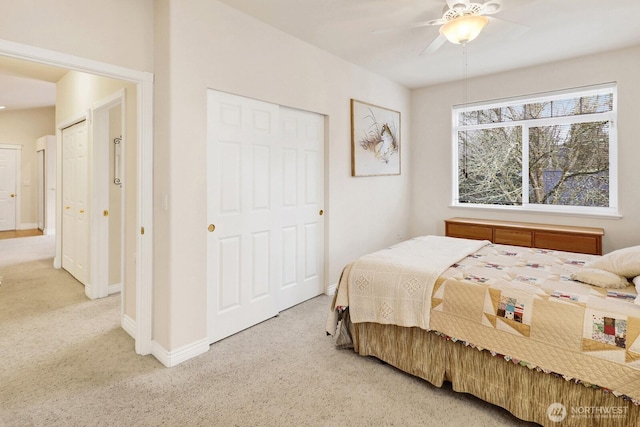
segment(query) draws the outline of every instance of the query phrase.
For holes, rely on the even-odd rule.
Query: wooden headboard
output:
[[[461,218],[456,217],[445,220],[445,236],[483,240],[488,240],[494,243],[557,250],[590,254],[602,255],[602,238],[605,229],[599,228],[583,227],[508,221]]]

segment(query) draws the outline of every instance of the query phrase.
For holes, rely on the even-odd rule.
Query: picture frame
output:
[[[401,162],[400,149],[401,143],[400,134],[401,116],[400,112],[351,98],[351,116],[352,176],[357,177],[395,175],[401,175]]]

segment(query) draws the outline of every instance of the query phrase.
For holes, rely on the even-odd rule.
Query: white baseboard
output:
[[[151,341],[151,354],[161,363],[168,368],[170,368],[208,351],[209,351],[209,338],[205,338],[201,340],[172,351],[167,350],[155,341]],[[136,339],[136,321],[126,315],[122,317],[122,328],[134,339]]]
[[[32,230],[37,228],[37,224],[35,223],[22,223],[17,226],[18,231],[19,230]]]
[[[210,347],[208,337],[201,340],[172,351],[167,350],[155,341],[152,341],[152,355],[158,359],[161,363],[167,367],[172,367],[208,351]]]
[[[45,227],[44,231],[43,229],[43,234],[46,235],[55,235],[55,228],[49,228]]]
[[[135,340],[136,336],[136,321],[134,320],[130,317],[126,315],[123,315],[121,323],[122,328]]]
[[[332,296],[336,293],[338,285],[338,283],[337,283],[330,285],[326,292],[327,295]]]
[[[119,284],[112,284],[108,286],[108,295],[110,295],[121,292],[122,287],[121,283],[117,283]]]

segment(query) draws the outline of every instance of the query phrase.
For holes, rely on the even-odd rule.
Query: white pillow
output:
[[[633,246],[611,252],[595,260],[585,264],[584,268],[595,268],[605,270],[627,278],[631,278],[640,275],[640,246]]]
[[[636,288],[638,295],[635,300],[635,303],[640,305],[640,275],[638,276],[636,276],[633,280],[633,282]]]
[[[605,270],[593,268],[586,268],[586,267],[574,272],[571,276],[572,279],[588,284],[604,288],[615,289],[620,289],[629,286],[629,283],[626,278],[611,272]]]

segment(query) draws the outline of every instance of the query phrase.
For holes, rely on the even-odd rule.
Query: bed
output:
[[[373,356],[408,373],[422,378],[439,387],[448,380],[456,391],[469,393],[508,410],[518,418],[544,425],[581,426],[587,424],[621,426],[640,425],[640,306],[632,277],[640,275],[640,245],[602,256],[499,244],[483,241],[437,236],[422,236],[362,257],[345,267],[332,302],[326,331],[334,336],[337,346],[349,348],[364,356]]]

